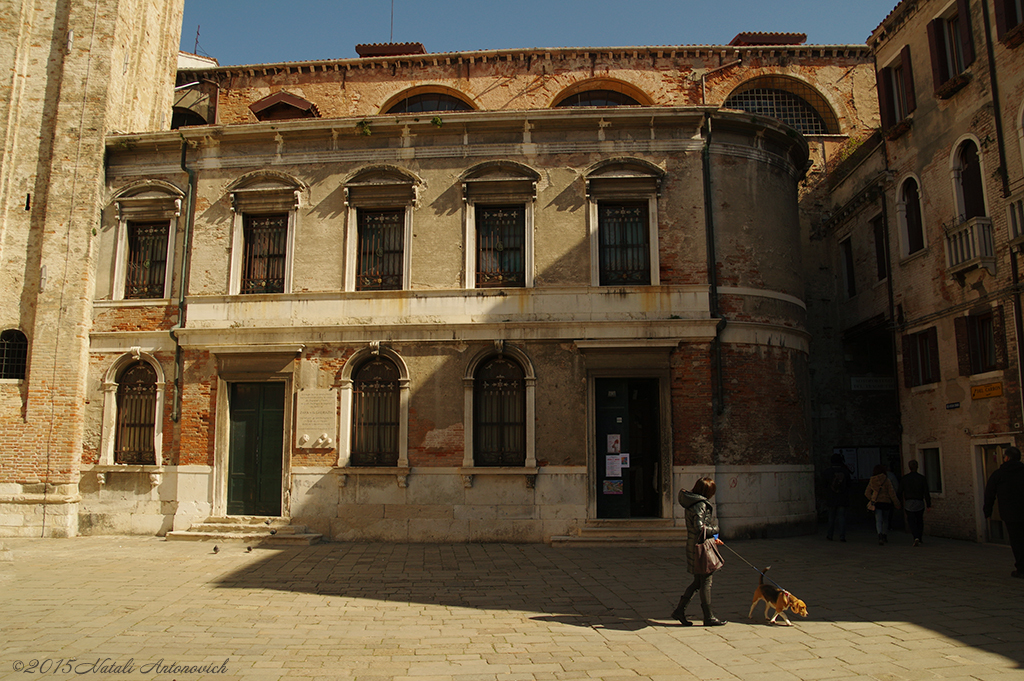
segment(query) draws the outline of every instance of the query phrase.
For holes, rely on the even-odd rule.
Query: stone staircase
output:
[[[653,519],[617,519],[589,520],[572,535],[556,536],[551,537],[551,546],[558,547],[613,546],[619,547],[644,546],[684,547],[686,543],[686,527],[675,526],[673,519],[651,518]]]
[[[226,517],[211,517],[202,522],[191,525],[187,531],[171,531],[166,534],[166,539],[173,541],[194,541],[243,542],[251,545],[265,547],[307,546],[319,542],[323,535],[309,532],[305,525],[292,525],[289,518],[250,516],[228,516]]]

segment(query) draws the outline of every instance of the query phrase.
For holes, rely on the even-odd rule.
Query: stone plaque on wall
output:
[[[302,448],[336,450],[338,398],[337,389],[302,389],[296,395],[297,403],[295,429],[296,446]]]

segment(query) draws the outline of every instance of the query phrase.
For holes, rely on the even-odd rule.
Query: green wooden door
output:
[[[660,413],[658,393],[658,378],[597,378],[595,382],[595,421],[597,518],[625,518],[660,517],[660,464]],[[627,461],[621,458],[628,454]]]
[[[227,511],[229,515],[279,516],[281,512],[282,463],[285,390],[284,383],[232,383],[230,390],[230,420]]]

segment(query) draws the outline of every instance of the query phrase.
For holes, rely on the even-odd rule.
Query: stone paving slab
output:
[[[210,543],[172,542],[150,537],[85,537],[70,539],[3,539],[6,560],[0,563],[0,679],[243,679],[255,681],[342,679],[357,681],[506,681],[635,680],[811,681],[821,679],[1021,681],[1024,677],[1024,580],[1009,578],[1013,560],[1007,547],[928,538],[924,547],[912,548],[904,535],[894,534],[889,545],[880,548],[868,535],[842,543],[826,542],[821,536],[729,542],[729,547],[756,566],[773,565],[769,576],[807,602],[811,615],[789,627],[765,624],[760,605],[753,621],[746,618],[758,572],[725,550],[726,566],[714,579],[716,614],[731,621],[726,627],[704,628],[692,606],[696,626],[684,627],[668,617],[688,579],[680,549],[489,544],[424,545],[335,543],[267,550],[228,543],[215,554]]]

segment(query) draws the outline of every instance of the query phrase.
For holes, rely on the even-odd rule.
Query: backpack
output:
[[[845,477],[842,471],[836,471],[833,476],[830,486],[831,491],[835,493],[841,493],[843,490]]]

